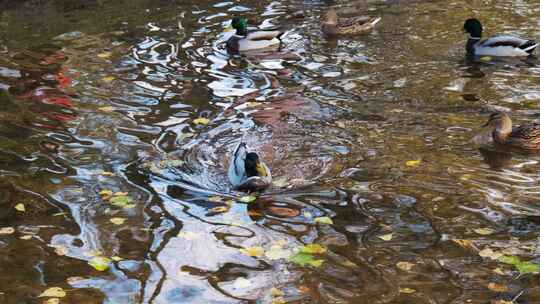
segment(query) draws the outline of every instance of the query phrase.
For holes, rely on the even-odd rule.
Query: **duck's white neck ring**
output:
[[[479,40],[482,38],[478,37],[475,37],[469,36],[469,39],[475,40]]]

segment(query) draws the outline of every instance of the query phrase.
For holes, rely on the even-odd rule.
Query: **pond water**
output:
[[[540,233],[540,157],[494,150],[481,126],[493,109],[508,109],[518,124],[539,119],[540,69],[536,58],[465,61],[463,20],[475,15],[483,21],[486,33],[505,33],[539,38],[540,3],[536,1],[376,1],[167,1],[57,0],[53,1],[6,1],[0,4],[0,90],[0,152],[0,303],[62,303],[512,303],[540,303],[538,244]],[[242,140],[258,152],[271,169],[275,184],[252,203],[241,202],[243,194],[232,191],[225,174],[233,148]],[[229,56],[223,47],[230,18],[245,15],[253,26],[290,28],[280,52],[265,55]],[[373,32],[352,37],[328,38],[320,32],[321,17],[329,6],[337,6],[343,16],[367,15],[383,17]]]

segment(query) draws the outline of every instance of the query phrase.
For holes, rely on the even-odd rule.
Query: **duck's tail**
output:
[[[527,42],[520,46],[521,49],[528,53],[532,53],[535,49],[540,43],[538,43],[533,40],[532,40],[527,41]]]
[[[375,18],[371,21],[369,23],[371,27],[372,25],[372,27],[376,25],[382,18],[381,17],[377,17]]]

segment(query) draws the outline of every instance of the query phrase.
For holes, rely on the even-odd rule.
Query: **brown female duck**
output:
[[[540,124],[528,124],[513,128],[511,119],[508,114],[501,112],[497,112],[490,115],[488,122],[484,125],[493,128],[492,135],[494,142],[499,145],[531,151],[540,151]]]
[[[329,35],[349,35],[356,34],[368,31],[372,29],[381,19],[380,17],[374,18],[365,16],[353,18],[344,19],[342,18],[338,20],[338,16],[335,9],[331,8],[325,15],[323,20],[322,31]]]

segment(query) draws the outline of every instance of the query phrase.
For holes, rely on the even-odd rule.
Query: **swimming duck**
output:
[[[232,18],[231,27],[237,31],[228,39],[226,46],[229,52],[236,54],[240,52],[267,49],[273,47],[278,47],[282,41],[280,39],[284,32],[279,30],[248,30],[247,21],[245,18],[239,17]]]
[[[271,185],[272,179],[270,169],[260,160],[257,153],[248,151],[248,149],[245,143],[241,142],[236,148],[232,156],[228,171],[228,177],[235,190],[250,192],[262,191]]]
[[[362,17],[343,19],[343,18],[338,20],[338,16],[336,10],[332,8],[327,11],[324,17],[322,28],[323,32],[329,35],[345,35],[356,34],[368,31],[372,29],[381,19],[380,17],[375,18],[363,16]]]
[[[470,18],[465,21],[464,26],[464,30],[470,35],[466,45],[466,50],[469,55],[486,56],[530,56],[532,53],[539,44],[534,41],[508,35],[500,35],[494,36],[481,40],[483,28],[480,21],[474,18]]]
[[[485,125],[493,128],[492,135],[494,142],[497,144],[530,151],[535,150],[540,150],[540,124],[531,124],[523,125],[518,127],[512,128],[512,122],[508,114],[501,112],[497,112],[490,115],[489,119]]]

